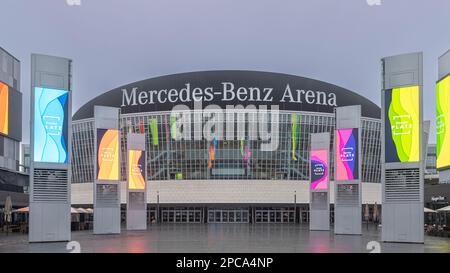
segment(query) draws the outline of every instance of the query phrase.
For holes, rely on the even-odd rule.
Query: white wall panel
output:
[[[182,204],[189,203],[294,203],[294,191],[297,191],[297,203],[309,203],[309,181],[286,181],[274,180],[270,181],[264,180],[259,181],[241,180],[232,181],[228,180],[216,180],[212,181],[202,180],[176,180],[172,181],[153,181],[147,182],[147,203],[151,203],[155,204],[157,199],[157,191],[159,191],[161,204],[168,203]],[[78,183],[72,185],[72,204],[78,205],[83,204],[92,204],[93,200],[93,183]],[[381,204],[381,183],[362,183],[362,203],[376,204]],[[122,183],[121,190],[121,203],[126,204],[126,187]],[[330,202],[334,204],[334,189],[333,182],[331,182],[330,189]]]

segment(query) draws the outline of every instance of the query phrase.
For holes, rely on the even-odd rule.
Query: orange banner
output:
[[[136,190],[145,190],[145,153],[140,150],[128,150],[128,185],[129,189]]]
[[[119,180],[119,134],[118,130],[108,129],[98,129],[98,133],[97,137],[98,147],[97,162],[98,160],[97,177],[98,180]]]
[[[0,83],[0,133],[5,134],[3,135],[8,135],[9,131],[9,116],[8,118],[9,112],[9,89],[7,85],[1,82]]]

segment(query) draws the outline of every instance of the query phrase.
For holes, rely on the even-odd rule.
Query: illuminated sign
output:
[[[436,132],[437,140],[436,144],[437,164],[437,168],[439,169],[447,167],[450,167],[450,130],[448,130],[448,124],[450,116],[450,75],[437,83],[436,90]]]
[[[434,202],[445,201],[446,199],[446,197],[442,196],[433,196],[430,198],[432,202]]]
[[[410,87],[404,87],[391,89],[385,91],[385,162],[389,163],[404,162],[419,162],[420,142],[420,106],[419,102],[420,98],[419,89],[418,85]]]
[[[328,186],[328,150],[313,150],[310,155],[311,171],[311,190],[327,190]]]
[[[7,85],[1,82],[0,83],[0,133],[8,136],[9,132],[9,89]]]
[[[129,150],[128,153],[128,188],[132,190],[145,190],[145,152],[140,150]]]
[[[68,149],[67,145],[68,141],[68,99],[69,93],[67,90],[51,89],[49,88],[35,87],[34,98],[34,121],[33,144],[34,162],[56,163],[68,163]]]
[[[201,110],[209,105],[213,104],[224,110],[231,106],[246,106],[268,109],[267,105],[279,105],[279,110],[297,112],[301,111],[327,113],[334,113],[336,106],[361,105],[362,116],[380,119],[380,108],[374,103],[349,90],[330,84],[312,79],[291,75],[276,73],[252,71],[227,71],[211,71],[193,72],[169,75],[148,79],[118,87],[93,99],[78,110],[74,116],[74,120],[93,118],[93,105],[100,105],[121,108],[121,114],[173,111],[174,107],[183,105],[191,109]],[[202,105],[197,104],[201,101]]]
[[[341,129],[336,131],[336,145],[335,149],[336,169],[336,180],[354,180],[359,179],[359,175],[358,171],[359,169],[358,146],[358,128],[352,129]]]
[[[97,180],[119,180],[119,131],[115,129],[97,129]]]

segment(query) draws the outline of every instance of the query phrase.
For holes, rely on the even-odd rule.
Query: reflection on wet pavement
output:
[[[161,252],[159,253],[176,252],[192,253],[199,252],[266,252],[289,253],[293,252],[322,253],[366,253],[370,251],[365,248],[370,241],[379,241],[381,236],[381,230],[371,227],[367,230],[364,226],[362,235],[335,235],[330,231],[309,231],[308,225],[280,224],[163,224],[150,226],[147,231],[127,231],[123,229],[121,235],[93,235],[91,231],[72,232],[72,240],[80,242],[82,252],[91,252],[124,253]],[[66,242],[50,243],[38,243],[28,244],[27,235],[9,234],[11,235],[0,234],[0,252],[66,252]],[[413,244],[381,243],[381,252],[406,252],[410,253],[431,252],[450,252],[450,239],[425,236],[425,244]]]

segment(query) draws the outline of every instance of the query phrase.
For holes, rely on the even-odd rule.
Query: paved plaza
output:
[[[371,225],[369,229],[364,225],[363,236],[338,235],[325,231],[309,231],[308,225],[278,224],[163,224],[149,226],[148,231],[129,231],[123,230],[121,235],[93,235],[91,231],[82,231],[72,232],[72,240],[79,242],[82,253],[97,253],[101,252],[114,253],[163,253],[176,252],[185,253],[208,252],[214,253],[221,252],[230,253],[235,252],[254,253],[252,252],[273,253],[368,253],[367,244],[372,241],[380,241],[381,231]],[[28,243],[26,234],[7,234],[1,233],[0,238],[0,252],[38,253],[43,252],[69,252],[66,248],[67,242],[49,243]],[[425,244],[381,243],[381,253],[424,253],[450,253],[450,239],[425,236]]]

